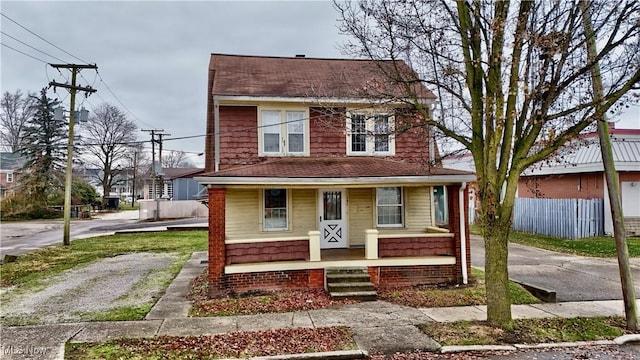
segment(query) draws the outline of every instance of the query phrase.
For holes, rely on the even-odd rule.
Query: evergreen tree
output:
[[[63,120],[54,120],[54,107],[59,106],[59,101],[47,98],[46,88],[43,88],[35,103],[34,113],[25,126],[23,144],[19,151],[26,159],[23,169],[25,173],[21,179],[21,189],[24,195],[32,201],[34,206],[46,206],[50,197],[57,193],[63,186],[63,170],[65,166],[67,134],[67,123]]]

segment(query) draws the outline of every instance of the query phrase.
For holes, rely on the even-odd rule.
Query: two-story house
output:
[[[432,166],[429,160],[435,149],[424,121],[411,106],[403,87],[386,82],[381,69],[400,69],[407,75],[416,75],[404,62],[305,58],[301,56],[287,58],[212,54],[209,67],[205,174],[196,179],[208,187],[209,209],[209,294],[214,297],[230,291],[241,292],[245,290],[325,286],[325,270],[334,267],[359,267],[365,269],[375,286],[455,282],[466,283],[470,262],[466,208],[466,183],[476,177],[467,172]],[[417,81],[408,85],[419,95],[421,104],[428,108],[435,102],[435,96]],[[447,213],[448,225],[437,227],[435,214],[438,209]]]
[[[4,198],[8,194],[12,191],[12,189],[18,185],[22,170],[21,169],[24,164],[24,157],[18,153],[4,152],[0,152],[0,199]]]

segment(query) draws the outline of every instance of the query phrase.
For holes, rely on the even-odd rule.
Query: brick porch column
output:
[[[225,260],[225,203],[226,189],[222,188],[208,188],[209,206],[209,223],[208,246],[208,294],[210,298],[222,296],[226,294],[225,278],[224,274]]]

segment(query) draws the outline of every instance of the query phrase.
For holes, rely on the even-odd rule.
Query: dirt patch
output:
[[[19,289],[10,289],[2,295],[1,319],[4,324],[28,324],[53,323],[92,320],[98,316],[115,309],[139,306],[155,302],[165,289],[172,276],[168,270],[173,262],[180,260],[176,254],[134,253],[105,259],[86,266],[69,270],[45,280],[46,286],[40,289],[26,291]]]

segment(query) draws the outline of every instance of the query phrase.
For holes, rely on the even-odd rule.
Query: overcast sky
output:
[[[172,135],[165,137],[164,149],[183,150],[192,155],[189,159],[201,166],[205,158],[190,153],[201,153],[204,149],[204,137],[182,140],[169,140],[173,137],[204,135],[206,123],[206,91],[208,62],[211,53],[280,56],[304,54],[308,57],[340,58],[339,45],[347,39],[337,31],[337,14],[330,1],[264,1],[244,2],[200,1],[196,2],[174,1],[48,1],[40,2],[3,0],[0,4],[2,13],[67,52],[87,62],[95,63],[104,82],[98,79],[94,70],[83,70],[79,85],[90,85],[99,91],[85,100],[83,105],[90,109],[106,101],[126,111],[139,128],[159,128]],[[69,71],[58,72],[44,63],[1,47],[1,91],[37,91],[52,81],[67,82]],[[53,58],[2,35],[2,42],[48,63],[81,63],[78,59],[66,54],[3,17],[0,24],[3,32],[59,59]],[[617,128],[640,128],[640,108],[635,107],[618,123]],[[68,108],[69,101],[68,92],[59,88],[57,95]],[[139,139],[149,139],[147,133],[140,132]],[[81,105],[84,97],[77,97]]]

